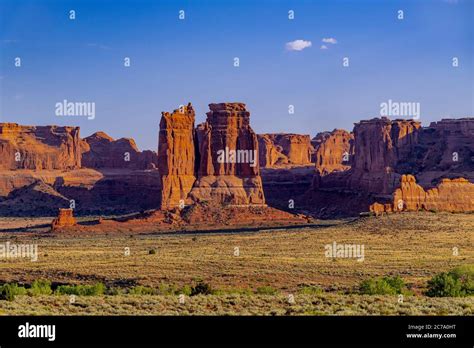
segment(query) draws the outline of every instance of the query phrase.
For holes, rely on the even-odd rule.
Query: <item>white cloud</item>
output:
[[[285,46],[287,50],[292,51],[300,51],[304,49],[312,46],[312,45],[311,41],[299,40],[294,40],[296,41],[288,42],[287,42]]]
[[[320,49],[325,50],[329,49],[328,48],[326,45],[322,45],[321,44]]]
[[[322,41],[323,43],[336,44],[337,44],[337,40],[334,38],[323,38]]]

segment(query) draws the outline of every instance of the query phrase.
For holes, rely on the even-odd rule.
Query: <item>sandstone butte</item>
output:
[[[279,133],[277,134],[258,134],[259,152],[259,163],[262,168],[270,168],[283,165],[306,165],[311,164],[311,157],[314,151],[309,135],[295,134]]]
[[[157,153],[147,150],[141,152],[133,139],[123,138],[115,140],[103,132],[97,132],[81,140],[82,167],[98,169],[109,168],[148,169],[152,169],[156,167],[157,163]]]
[[[172,113],[163,112],[160,124],[159,149],[158,154],[159,160],[158,165],[162,181],[162,208],[173,208],[183,204],[189,204],[197,202],[214,202],[235,205],[263,205],[265,202],[259,170],[257,137],[250,125],[250,114],[242,103],[222,103],[220,104],[210,104],[206,122],[194,129],[195,114],[191,104],[176,110]],[[239,152],[242,156],[236,154],[232,157],[221,157],[221,153]]]
[[[51,229],[53,230],[62,229],[60,228],[75,226],[77,222],[73,215],[73,209],[59,209],[58,217],[53,220],[52,222]]]
[[[392,120],[382,117],[383,118],[356,123],[354,129],[354,158],[352,164],[349,185],[350,189],[362,190],[369,193],[388,194],[392,193],[399,180],[399,175],[396,174],[396,167],[415,151],[421,126],[420,122],[409,120]]]
[[[326,132],[318,133],[312,142],[315,150],[315,167],[317,172],[321,175],[325,175],[335,171],[342,171],[350,169],[350,159],[353,154],[353,142],[354,138],[352,134],[342,129],[336,129],[331,132]]]
[[[42,170],[66,170],[81,168],[81,160],[79,127],[41,126],[22,126],[15,123],[0,123],[0,169],[7,170],[23,169]]]
[[[210,110],[207,114],[207,121],[197,130],[198,149],[197,168],[197,179],[190,193],[190,197],[194,202],[211,201],[233,205],[264,205],[265,201],[260,173],[258,157],[258,143],[257,136],[250,126],[250,114],[243,103],[220,103],[218,104],[209,104]],[[234,156],[220,156],[223,152],[227,154],[233,152]]]
[[[195,173],[196,157],[196,143],[194,126],[195,118],[195,113],[191,103],[176,110],[171,113],[163,111],[160,123],[158,155],[158,167],[161,178],[162,187],[161,208],[171,208],[190,203],[188,195],[196,179]]]
[[[392,193],[399,181],[400,175],[396,173],[396,168],[399,163],[404,161],[414,151],[417,144],[418,134],[421,124],[411,120],[392,120],[384,117],[356,123],[353,132],[353,149],[351,151],[350,169],[345,171],[337,171],[324,176],[317,172],[313,184],[313,189],[339,189],[363,192],[370,194],[388,194]]]
[[[375,203],[370,206],[370,211],[378,215],[385,213],[407,211],[436,211],[459,212],[474,212],[474,185],[464,178],[450,179],[442,179],[441,183],[436,187],[425,191],[421,186],[417,184],[414,176],[410,175],[402,175],[400,187],[394,191],[392,202],[387,204]]]

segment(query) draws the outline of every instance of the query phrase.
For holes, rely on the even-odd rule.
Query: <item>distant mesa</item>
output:
[[[141,152],[133,139],[123,138],[115,140],[103,132],[97,132],[85,138],[81,142],[82,164],[83,167],[98,169],[105,168],[118,168],[139,169],[143,170],[156,168],[158,161],[158,157],[156,153],[148,150]]]
[[[269,168],[284,165],[307,165],[311,164],[311,157],[314,150],[309,135],[279,133],[275,134],[258,134],[259,150],[259,158],[260,166]]]
[[[352,133],[341,129],[335,129],[331,132],[326,132],[318,133],[312,141],[315,150],[314,151],[315,167],[317,172],[321,175],[325,175],[335,171],[344,171],[350,168],[351,160],[354,154],[354,137]]]

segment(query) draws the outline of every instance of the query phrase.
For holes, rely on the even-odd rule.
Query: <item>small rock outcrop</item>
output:
[[[81,167],[81,159],[79,127],[43,126],[24,126],[13,123],[0,123],[0,169],[12,170],[19,169],[44,170],[63,170],[76,169]]]
[[[311,163],[311,156],[314,150],[311,144],[310,135],[294,134],[258,134],[259,150],[259,160],[261,168],[270,168],[282,165],[307,165]]]
[[[162,187],[161,208],[172,208],[180,206],[188,202],[188,195],[196,179],[195,173],[196,159],[196,144],[194,124],[195,120],[195,112],[190,102],[187,106],[183,106],[175,110],[171,113],[163,111],[160,123],[158,157],[158,168],[160,173]]]
[[[74,226],[77,224],[76,220],[73,215],[73,209],[59,209],[58,217],[53,220],[52,223],[51,228],[52,230],[56,230],[65,227],[69,227]]]

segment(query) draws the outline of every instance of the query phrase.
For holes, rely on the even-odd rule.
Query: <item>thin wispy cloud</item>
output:
[[[334,38],[323,38],[322,41],[324,43],[333,44],[337,44],[337,40]]]
[[[19,42],[17,41],[19,40],[6,39],[2,40],[0,42],[6,44],[10,44]]]
[[[322,50],[326,50],[329,48],[325,45],[321,45],[320,48]]]
[[[296,40],[289,42],[287,42],[285,46],[287,50],[292,51],[301,51],[306,48],[311,47],[312,45],[311,41],[309,41],[298,39],[300,40]]]

